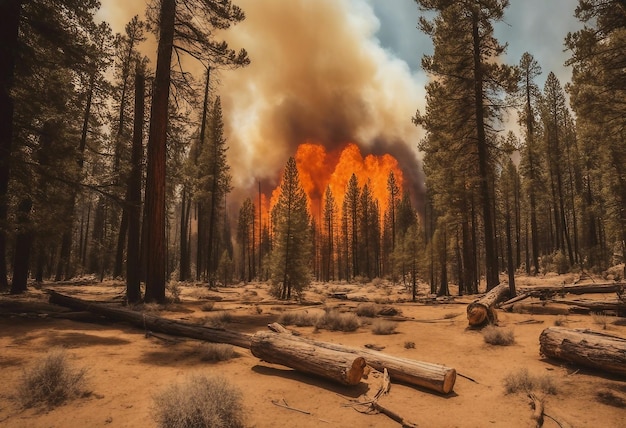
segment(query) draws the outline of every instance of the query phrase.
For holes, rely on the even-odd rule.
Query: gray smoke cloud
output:
[[[389,153],[398,159],[414,196],[418,197],[422,184],[417,145],[423,132],[410,122],[417,108],[423,111],[424,89],[407,64],[382,47],[376,35],[381,23],[367,0],[235,0],[246,13],[246,20],[220,35],[235,49],[246,48],[252,63],[246,68],[219,72],[217,90],[222,100],[229,149],[228,157],[233,177],[234,199],[252,195],[259,180],[263,183],[264,192],[269,194],[277,184],[288,157],[294,155],[299,144],[306,142],[321,144],[331,151],[351,142],[358,143],[363,155]],[[146,3],[123,0],[103,0],[102,18],[112,23],[114,31],[123,31],[124,25],[135,14],[143,15]],[[145,53],[154,58],[154,41],[146,43]],[[201,66],[197,74],[201,79]]]

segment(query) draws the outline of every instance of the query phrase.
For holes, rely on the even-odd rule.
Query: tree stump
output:
[[[491,290],[481,298],[469,304],[467,308],[467,314],[469,325],[472,327],[479,327],[488,324],[495,324],[497,321],[497,315],[494,309],[494,304],[505,301],[509,296],[509,288],[508,284],[500,284]]]

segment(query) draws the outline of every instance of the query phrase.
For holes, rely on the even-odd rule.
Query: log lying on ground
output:
[[[253,355],[267,362],[284,365],[302,372],[316,375],[347,385],[355,385],[359,384],[367,364],[362,356],[321,347],[297,339],[292,335],[280,333],[264,332],[257,332],[252,336],[250,349]]]
[[[626,302],[617,299],[607,300],[591,300],[587,299],[581,300],[572,300],[558,299],[553,302],[586,309],[590,312],[615,311],[619,316],[626,315]]]
[[[55,304],[80,311],[88,311],[116,321],[123,321],[145,330],[158,332],[212,342],[230,344],[244,348],[250,348],[250,335],[243,333],[216,328],[212,328],[159,317],[118,307],[109,306],[105,304],[97,303],[71,297],[50,290],[49,302]]]
[[[581,295],[579,294],[610,293],[617,292],[626,288],[626,283],[620,283],[585,284],[564,285],[556,286],[523,287],[518,290],[529,294],[533,297],[538,297],[550,294],[563,294],[567,293]]]
[[[478,327],[488,323],[492,324],[497,321],[497,316],[494,309],[494,305],[505,300],[509,297],[509,288],[508,284],[500,284],[492,289],[481,298],[471,303],[467,307],[467,314],[469,325],[472,327]]]
[[[364,357],[369,365],[382,373],[386,368],[392,380],[399,381],[411,385],[422,387],[439,393],[448,394],[453,390],[456,378],[456,369],[441,365],[404,358],[397,357],[373,350],[350,347],[333,343],[325,342],[294,336],[288,336],[293,340],[301,341],[312,345],[342,352],[346,352]]]
[[[539,339],[540,343],[540,353],[547,357],[559,359],[617,374],[626,375],[626,338],[588,329],[569,329],[561,327],[549,327],[542,331]]]

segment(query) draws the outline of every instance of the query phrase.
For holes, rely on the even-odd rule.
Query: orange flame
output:
[[[329,185],[337,205],[337,210],[341,209],[347,185],[352,174],[356,175],[360,189],[370,180],[370,189],[374,199],[379,202],[381,217],[387,208],[389,194],[387,188],[387,182],[390,172],[393,171],[398,188],[402,191],[403,185],[403,174],[396,159],[392,155],[386,154],[381,156],[373,155],[367,155],[364,159],[358,146],[353,143],[349,143],[341,149],[329,153],[323,145],[307,142],[300,145],[296,151],[295,158],[300,180],[304,190],[308,196],[310,213],[315,218],[320,218],[322,214],[325,191]],[[270,201],[270,206],[273,207],[277,201],[280,193],[280,188],[276,188],[273,192]]]

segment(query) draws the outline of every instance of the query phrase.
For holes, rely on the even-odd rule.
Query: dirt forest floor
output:
[[[246,427],[396,427],[400,425],[384,414],[361,414],[349,404],[363,393],[377,391],[381,378],[372,374],[357,386],[347,387],[259,360],[247,349],[235,347],[236,358],[216,363],[202,361],[201,342],[192,339],[145,335],[144,331],[128,324],[108,321],[91,322],[67,319],[67,309],[49,305],[45,287],[79,298],[122,305],[124,284],[112,282],[63,284],[46,284],[21,296],[0,295],[0,427],[154,427],[154,396],[161,390],[194,374],[221,375],[243,392]],[[465,296],[433,301],[427,294],[427,285],[420,284],[420,303],[410,303],[410,293],[403,286],[380,282],[361,285],[315,283],[305,294],[306,304],[279,302],[269,296],[267,284],[251,283],[214,290],[198,285],[179,286],[180,303],[142,308],[152,314],[193,323],[205,323],[208,317],[220,316],[226,329],[250,333],[264,330],[283,313],[291,311],[321,311],[325,306],[351,312],[364,300],[399,309],[401,317],[396,316],[397,328],[393,335],[373,335],[370,318],[355,332],[336,332],[310,327],[288,327],[308,338],[358,347],[374,344],[388,354],[453,367],[458,374],[452,394],[444,395],[394,382],[388,395],[380,398],[380,404],[420,427],[535,427],[526,393],[506,393],[504,379],[525,368],[531,376],[552,380],[557,394],[537,393],[545,403],[545,427],[626,427],[626,378],[543,358],[539,353],[539,335],[546,328],[558,324],[570,328],[588,328],[626,337],[625,319],[614,316],[535,314],[498,311],[499,326],[513,330],[515,341],[510,347],[486,344],[480,331],[467,328],[466,307],[477,296]],[[87,369],[86,379],[91,393],[55,408],[20,408],[15,392],[24,372],[54,347],[64,348],[73,366]],[[517,287],[573,283],[576,276],[519,277]],[[332,297],[332,293],[347,293],[348,301]],[[587,294],[585,298],[606,299],[606,295]],[[275,405],[285,403],[301,412]]]

